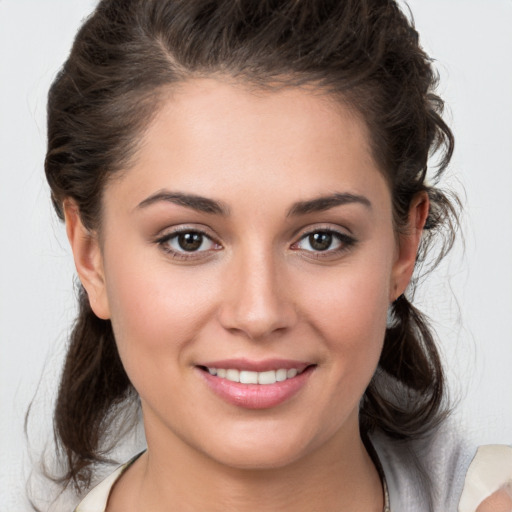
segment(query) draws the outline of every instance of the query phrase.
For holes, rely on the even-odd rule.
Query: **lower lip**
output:
[[[275,407],[283,403],[288,400],[300,391],[306,383],[315,367],[311,365],[300,374],[290,379],[272,384],[263,385],[255,384],[242,384],[214,376],[206,371],[199,369],[198,370],[212,391],[227,402],[240,407],[248,409],[265,409]]]

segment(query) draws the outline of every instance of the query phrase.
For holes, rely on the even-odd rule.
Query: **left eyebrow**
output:
[[[201,196],[196,195],[170,191],[166,190],[162,190],[150,196],[138,204],[137,209],[144,208],[159,202],[169,202],[205,213],[221,215],[225,216],[229,214],[229,210],[227,206],[220,202]]]
[[[287,216],[295,216],[324,211],[328,210],[337,206],[356,203],[357,204],[361,204],[371,210],[373,206],[367,197],[349,193],[334,193],[334,194],[323,196],[306,201],[301,201],[294,204],[288,211]]]

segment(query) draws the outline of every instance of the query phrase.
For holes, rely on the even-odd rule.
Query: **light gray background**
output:
[[[418,301],[430,313],[441,340],[453,397],[459,399],[456,418],[476,443],[512,443],[512,29],[512,0],[413,0],[409,1],[425,48],[436,60],[441,76],[440,90],[450,107],[446,116],[456,135],[457,147],[447,184],[459,191],[466,206],[464,215],[465,253],[460,243],[447,262],[426,282]],[[0,362],[0,512],[17,512],[29,509],[24,499],[24,478],[31,464],[23,432],[24,413],[38,387],[31,433],[34,456],[50,434],[51,409],[66,336],[74,315],[73,266],[64,231],[51,210],[48,190],[43,178],[45,143],[45,96],[50,83],[67,54],[79,22],[93,8],[95,0],[0,0]]]

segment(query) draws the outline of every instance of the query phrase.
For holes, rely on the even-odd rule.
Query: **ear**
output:
[[[97,233],[91,231],[84,226],[81,220],[78,207],[75,202],[70,199],[66,199],[63,205],[67,235],[70,243],[74,258],[75,265],[79,278],[87,293],[90,305],[93,311],[99,318],[106,319],[110,319],[110,312],[107,298],[103,266],[103,261]]]
[[[409,209],[408,220],[406,228],[403,232],[398,235],[398,246],[396,259],[393,266],[389,300],[392,302],[405,292],[413,273],[415,265],[418,248],[420,243],[422,234],[429,212],[430,203],[427,192],[420,192],[414,198]]]

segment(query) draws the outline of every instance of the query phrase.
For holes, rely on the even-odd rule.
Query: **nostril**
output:
[[[274,306],[267,304],[260,307],[244,308],[244,304],[232,305],[224,308],[219,318],[220,322],[225,329],[236,335],[243,335],[252,340],[261,340],[284,333],[292,327],[295,321],[295,316],[293,311],[289,311],[288,304],[281,303]]]

